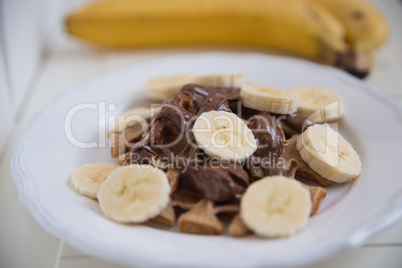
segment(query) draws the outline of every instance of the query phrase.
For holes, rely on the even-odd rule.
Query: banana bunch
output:
[[[341,66],[350,73],[358,77],[362,78],[368,74],[372,63],[372,56],[374,51],[384,44],[389,34],[389,26],[384,16],[380,10],[365,0],[308,0],[323,7],[329,11],[343,24],[345,31],[345,41],[349,47],[338,57],[337,65]]]
[[[93,3],[69,14],[66,21],[68,32],[72,35],[99,45],[115,48],[128,48],[164,45],[217,44],[234,44],[266,47],[327,64],[340,66],[356,76],[363,77],[369,72],[372,52],[384,42],[388,34],[388,25],[380,11],[363,0],[197,0],[118,0]]]

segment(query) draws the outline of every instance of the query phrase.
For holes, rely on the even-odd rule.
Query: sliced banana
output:
[[[109,174],[119,166],[111,163],[96,163],[94,164],[88,164],[80,167],[76,169],[71,178],[71,182],[75,190],[81,194],[92,198],[96,198],[101,184],[102,184]]]
[[[177,75],[169,76],[157,77],[150,79],[146,82],[146,92],[148,96],[153,99],[158,100],[164,101],[169,99],[184,85],[190,83],[193,76],[188,74],[179,74]]]
[[[252,132],[243,121],[234,113],[222,111],[209,111],[201,114],[197,119],[193,127],[193,131],[195,139],[200,148],[204,150],[209,156],[236,162],[240,162],[254,153],[257,147],[255,138]]]
[[[281,176],[273,176],[264,178],[251,184],[247,189],[241,200],[240,213],[241,219],[248,228],[258,235],[266,237],[279,237],[290,236],[303,227],[306,223],[309,217],[311,211],[312,205],[309,191],[297,181]]]
[[[350,181],[357,177],[361,172],[361,161],[359,156],[350,143],[347,142],[339,133],[335,131],[327,124],[315,124],[317,125],[311,126],[298,137],[297,142],[297,147],[303,160],[316,172],[325,178],[332,181],[340,183],[345,183]]]
[[[338,119],[342,117],[344,113],[344,100],[343,96],[336,92],[332,90],[326,88],[318,87],[299,87],[291,90],[292,92],[296,92],[300,95],[299,106],[297,112],[299,114],[308,117],[312,120],[318,123],[330,122]]]
[[[240,73],[230,73],[226,74],[217,74],[198,76],[194,76],[193,78],[193,82],[191,83],[194,83],[206,86],[215,87],[241,87],[243,83],[243,75]]]
[[[105,215],[109,218],[116,221],[126,223],[137,223],[144,222],[158,215],[169,203],[170,186],[165,173],[161,170],[149,165],[132,165],[128,166],[123,166],[118,168],[110,174],[106,180],[101,186],[97,196],[101,208]]]
[[[114,121],[110,124],[109,128],[110,132],[120,132],[128,128],[134,128],[143,129],[148,125],[146,121],[151,119],[161,110],[162,106],[160,105],[155,105],[151,107],[143,107],[133,108],[125,111],[121,114],[116,117]]]
[[[281,114],[290,114],[296,112],[298,107],[299,94],[295,92],[287,91],[279,89],[257,85],[250,84],[246,84],[241,87],[240,95],[242,104],[247,107],[257,110],[264,111],[272,113]]]
[[[160,100],[164,101],[170,99],[180,88],[186,84],[193,83],[208,86],[233,87],[240,87],[243,82],[243,77],[241,73],[231,73],[227,74],[217,74],[197,76],[186,74],[173,75],[173,76],[156,77],[147,81],[146,86],[146,91],[148,96],[153,99]]]

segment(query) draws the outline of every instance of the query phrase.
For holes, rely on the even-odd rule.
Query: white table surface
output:
[[[17,190],[10,173],[9,166],[14,144],[18,136],[31,120],[35,114],[60,93],[97,75],[136,63],[140,63],[166,56],[202,52],[212,49],[216,51],[248,51],[241,48],[186,48],[144,49],[133,52],[119,52],[87,47],[65,35],[60,29],[55,29],[52,35],[51,40],[35,76],[29,87],[14,125],[12,134],[9,138],[5,149],[0,156],[0,267],[4,268],[23,267],[45,267],[65,268],[96,267],[122,267],[120,266],[90,257],[74,249],[60,240],[49,235],[38,225],[30,214],[19,202]],[[377,1],[388,17],[392,28],[392,34],[388,43],[376,55],[374,69],[371,76],[367,80],[382,90],[402,103],[402,5],[399,0],[388,0],[386,1]],[[369,240],[360,248],[342,253],[307,267],[402,267],[402,221]]]

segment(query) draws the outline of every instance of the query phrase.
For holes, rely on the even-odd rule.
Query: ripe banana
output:
[[[101,185],[110,173],[118,167],[118,165],[110,163],[98,163],[94,164],[88,164],[80,167],[76,169],[71,178],[71,182],[75,190],[81,194],[93,198],[97,199],[97,194]]]
[[[290,114],[296,112],[298,107],[299,98],[299,94],[296,92],[288,91],[262,86],[250,84],[246,84],[241,87],[240,95],[242,104],[247,107],[257,110],[280,114]]]
[[[199,147],[205,151],[207,155],[214,157],[235,162],[240,162],[253,154],[257,147],[255,138],[251,130],[247,127],[246,123],[233,113],[222,111],[209,111],[201,114],[197,119],[193,127],[193,131],[195,139]]]
[[[382,45],[386,40],[389,33],[389,26],[382,12],[368,1],[362,0],[307,0],[320,5],[325,8],[336,17],[344,24],[346,32],[346,42],[354,49],[361,51],[372,51]]]
[[[231,73],[227,74],[215,74],[199,76],[195,76],[187,74],[173,75],[174,76],[156,77],[151,79],[147,81],[146,86],[146,92],[149,97],[153,99],[160,100],[164,101],[170,99],[183,85],[191,83],[198,84],[206,86],[217,87],[240,87],[243,82],[243,77],[241,73]]]
[[[367,1],[361,0],[306,0],[319,5],[325,8],[338,19],[342,22],[345,27],[346,33],[345,39],[350,48],[339,56],[337,64],[347,71],[356,76],[361,78],[365,76],[369,73],[372,63],[372,53],[385,42],[389,34],[389,26],[382,12],[376,7]]]
[[[297,181],[281,176],[273,176],[264,178],[251,184],[247,189],[241,200],[240,211],[241,219],[248,228],[258,235],[269,237],[279,237],[290,236],[303,227],[306,223],[310,215],[312,204],[309,191]]]
[[[163,171],[148,165],[131,165],[129,166],[122,166],[118,168],[109,175],[106,180],[101,186],[97,196],[101,208],[104,214],[109,218],[116,221],[126,223],[137,223],[144,222],[158,215],[168,204],[170,200],[170,187],[166,175]]]
[[[291,92],[298,93],[300,97],[298,106],[297,113],[303,116],[307,117],[317,123],[320,123],[334,121],[342,117],[344,113],[344,101],[343,96],[336,92],[332,90],[326,88],[316,87],[299,87],[291,90]]]
[[[117,48],[125,48],[164,45],[215,44],[235,44],[261,46],[284,51],[307,58],[326,63],[333,64],[337,61],[338,54],[343,52],[347,46],[344,40],[345,29],[341,22],[328,11],[320,6],[310,2],[298,0],[208,0],[149,0],[145,1],[137,0],[118,0],[116,1],[105,1],[93,3],[70,14],[66,21],[68,32],[73,35],[96,44]]]
[[[347,142],[339,133],[335,131],[327,124],[317,124],[308,128],[297,138],[297,147],[303,160],[316,172],[325,178],[332,181],[340,183],[345,183],[350,181],[357,177],[361,172],[361,161],[359,156],[350,143]]]

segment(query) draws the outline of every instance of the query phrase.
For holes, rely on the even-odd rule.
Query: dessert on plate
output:
[[[80,194],[97,199],[104,214],[113,221],[125,223],[136,223],[153,222],[171,227],[177,223],[182,232],[197,234],[222,234],[226,226],[231,236],[243,236],[251,232],[264,237],[287,237],[300,230],[308,222],[308,218],[317,213],[331,183],[347,183],[358,177],[361,171],[361,160],[353,146],[328,124],[340,119],[344,112],[344,102],[342,96],[333,90],[309,86],[286,90],[247,83],[243,83],[242,75],[237,73],[198,76],[183,74],[167,77],[152,78],[145,86],[149,97],[165,102],[149,107],[134,108],[122,113],[111,126],[109,134],[112,157],[116,158],[118,165],[109,163],[99,163],[82,166],[72,176],[72,185]],[[226,225],[221,218],[221,214],[230,215],[230,223]],[[307,184],[298,180],[301,178],[312,182]]]

